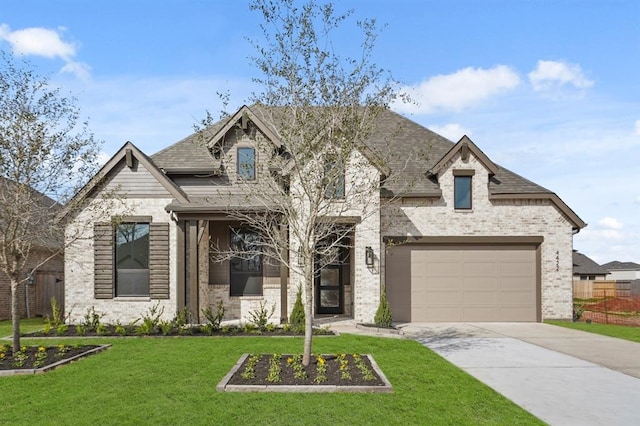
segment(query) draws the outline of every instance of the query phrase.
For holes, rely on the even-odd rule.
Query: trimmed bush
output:
[[[386,290],[382,290],[380,302],[374,317],[374,322],[377,327],[386,328],[392,328],[392,313],[390,307],[386,298]]]

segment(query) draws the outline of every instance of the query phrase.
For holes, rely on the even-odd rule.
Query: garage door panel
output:
[[[527,277],[514,277],[502,278],[500,282],[500,286],[503,290],[508,291],[526,291],[531,293],[535,293],[535,288],[532,288],[531,283],[531,276]]]
[[[464,292],[483,291],[498,291],[500,287],[499,282],[493,277],[469,277],[465,276],[462,281],[463,283]]]
[[[410,290],[410,314],[403,312],[400,316],[410,317],[410,321],[537,321],[537,270],[536,246],[486,246],[470,245],[448,246],[422,245],[406,245],[401,248],[406,259],[404,277],[409,282],[398,287]],[[407,304],[392,304],[391,304],[396,319],[395,308],[407,309]],[[391,265],[388,271],[401,271],[396,267]],[[406,296],[396,297],[402,301]]]
[[[532,265],[533,259],[528,262],[503,262],[500,266],[500,272],[501,276],[505,277],[509,276],[518,277],[529,277],[535,274],[535,265]]]
[[[476,259],[471,262],[465,262],[462,264],[463,270],[465,276],[473,275],[482,276],[495,276],[497,272],[499,265],[495,263],[487,261],[488,262],[481,262]]]
[[[465,292],[462,299],[463,305],[464,306],[476,307],[481,306],[489,306],[495,309],[500,303],[500,295],[496,292],[480,292],[476,291],[474,292]]]
[[[426,297],[422,304],[428,307],[436,307],[442,305],[452,306],[456,306],[460,305],[463,300],[463,295],[461,292],[451,291],[429,291]],[[416,307],[420,305],[420,303],[416,303]]]
[[[532,294],[529,292],[501,292],[500,295],[500,302],[499,304],[505,307],[530,307],[531,303]]]

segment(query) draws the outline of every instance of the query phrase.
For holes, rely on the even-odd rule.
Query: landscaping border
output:
[[[352,393],[393,393],[393,387],[377,364],[372,356],[368,354],[361,355],[368,358],[372,367],[376,373],[385,384],[384,386],[359,386],[337,385],[232,385],[228,384],[229,381],[240,368],[243,363],[250,354],[245,353],[216,386],[217,392],[271,392],[294,393],[329,393],[333,392]]]
[[[0,370],[0,377],[6,376],[21,375],[30,375],[43,373],[85,357],[108,349],[112,345],[108,344],[105,344],[74,356],[66,359],[64,359],[37,369],[22,369],[4,370]]]

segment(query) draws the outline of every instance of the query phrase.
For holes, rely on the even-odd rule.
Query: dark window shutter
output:
[[[149,258],[150,280],[150,295],[152,299],[169,299],[169,223],[150,223],[149,246]]]
[[[111,223],[107,222],[94,223],[94,297],[97,299],[109,299],[113,298],[114,290],[113,257],[113,227]]]

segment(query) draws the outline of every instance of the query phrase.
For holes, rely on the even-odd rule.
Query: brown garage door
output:
[[[494,321],[538,321],[536,246],[465,246],[409,245],[394,246],[388,250],[386,263],[387,267],[386,277],[388,298],[392,309],[394,320],[419,322]]]

